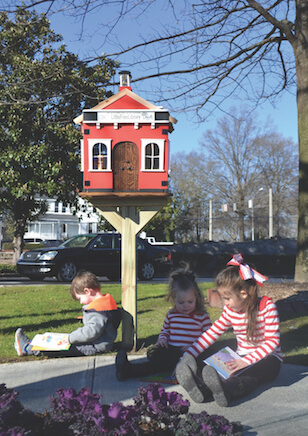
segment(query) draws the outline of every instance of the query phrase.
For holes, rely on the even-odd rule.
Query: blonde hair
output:
[[[70,292],[73,299],[77,300],[76,295],[81,295],[85,294],[85,289],[88,288],[98,291],[100,291],[101,287],[99,282],[96,276],[92,273],[87,271],[82,270],[77,273],[71,284]]]
[[[229,287],[231,292],[235,294],[238,297],[240,297],[240,292],[244,290],[247,294],[246,303],[246,309],[245,311],[247,319],[247,326],[246,337],[250,342],[254,342],[254,338],[257,319],[258,309],[258,285],[254,279],[244,280],[240,277],[239,270],[239,266],[229,266],[217,274],[216,281],[216,285],[218,293],[220,287]]]
[[[166,297],[167,301],[171,300],[174,302],[177,291],[186,291],[193,290],[196,298],[196,303],[195,312],[202,313],[206,312],[204,300],[204,296],[197,283],[195,275],[189,268],[189,264],[183,264],[183,266],[176,270],[171,273],[169,279],[169,288],[168,293]]]

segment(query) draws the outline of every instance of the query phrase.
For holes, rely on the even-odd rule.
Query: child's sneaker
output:
[[[15,341],[14,346],[18,356],[27,355],[26,347],[31,341],[23,332],[22,328],[18,328],[15,333]]]
[[[185,362],[185,360],[181,360],[177,365],[175,370],[176,378],[179,384],[186,390],[193,401],[197,403],[201,403],[205,401],[203,393],[197,383],[196,378],[191,369]]]
[[[230,401],[231,397],[228,387],[227,381],[223,380],[219,375],[215,369],[211,366],[205,365],[202,371],[202,377],[205,383],[211,391],[213,395],[214,399],[219,406],[223,407],[227,407]]]

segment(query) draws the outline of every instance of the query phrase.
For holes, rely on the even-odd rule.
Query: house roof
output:
[[[116,94],[92,107],[91,110],[117,109],[136,109],[144,109],[161,110],[162,108],[151,103],[146,100],[133,92],[129,88],[124,88]],[[75,124],[81,124],[83,121],[83,113],[73,120]],[[177,120],[169,115],[169,120],[172,124],[176,124]]]

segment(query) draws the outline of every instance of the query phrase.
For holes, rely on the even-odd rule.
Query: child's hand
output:
[[[246,367],[250,365],[245,361],[242,359],[234,359],[227,363],[227,368],[233,372],[237,371]]]
[[[156,342],[155,346],[160,347],[168,348],[168,346],[167,339],[160,339]]]

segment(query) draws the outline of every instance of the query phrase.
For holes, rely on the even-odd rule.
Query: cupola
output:
[[[120,77],[120,82],[119,91],[121,91],[123,89],[127,89],[131,90],[130,81],[131,77],[131,73],[128,71],[122,71],[119,73]]]

